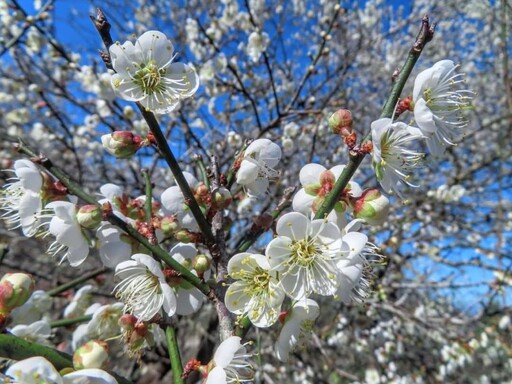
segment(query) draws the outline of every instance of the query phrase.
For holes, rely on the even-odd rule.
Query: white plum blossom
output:
[[[426,143],[431,154],[436,158],[443,154],[447,145],[453,145],[463,137],[467,122],[463,116],[463,111],[471,108],[472,91],[464,88],[464,74],[456,73],[457,66],[450,60],[442,60],[422,72],[416,77],[413,91],[414,111],[415,122],[426,137]]]
[[[175,292],[177,301],[176,314],[181,315],[189,315],[199,310],[203,303],[205,296],[201,291],[183,278],[178,276],[174,277],[168,277],[167,280],[173,288]],[[190,270],[193,274],[197,275],[197,273],[192,267],[192,263],[198,252],[196,248],[193,244],[177,243],[170,251],[170,256],[182,265]],[[204,276],[205,280],[209,278],[210,273],[207,271]]]
[[[13,379],[13,383],[32,384],[40,384],[44,383],[59,384],[76,384],[85,383],[118,384],[117,380],[106,372],[100,369],[84,369],[68,373],[62,376],[59,373],[48,360],[40,356],[36,356],[17,362],[9,367],[5,373],[5,375]]]
[[[48,253],[54,256],[63,254],[62,260],[67,259],[70,265],[74,267],[78,266],[84,262],[89,253],[89,244],[82,231],[82,229],[76,218],[76,204],[65,201],[55,201],[46,205],[45,209],[46,213],[42,217],[51,219],[48,225],[48,232],[55,237],[55,241],[49,246]]]
[[[400,122],[393,123],[392,119],[388,118],[382,118],[371,123],[373,151],[372,165],[375,171],[377,179],[383,188],[387,193],[394,192],[401,197],[402,195],[399,188],[401,184],[415,186],[409,182],[410,174],[420,163],[425,155],[409,148],[411,142],[423,137],[419,130]]]
[[[53,302],[52,297],[48,295],[45,291],[39,290],[35,290],[28,300],[20,307],[15,308],[10,315],[11,321],[10,325],[26,324],[30,324],[39,320],[45,320],[50,321],[51,317],[50,310]]]
[[[41,174],[37,167],[30,161],[26,159],[21,159],[14,162],[13,169],[9,170],[14,173],[15,177],[10,178],[8,183],[0,193],[0,210],[4,212],[1,217],[5,220],[8,228],[13,229],[20,227],[24,235],[29,237],[36,234],[39,222],[38,217],[43,205],[41,197],[41,193],[43,186],[43,179]]]
[[[252,32],[249,36],[247,48],[247,53],[253,62],[257,62],[262,54],[267,48],[270,41],[268,34],[264,32]]]
[[[13,327],[10,332],[14,335],[25,340],[45,345],[50,345],[50,342],[48,340],[51,335],[51,328],[49,322],[42,320],[37,321],[27,325],[25,324],[20,324]]]
[[[277,236],[267,245],[266,252],[272,270],[279,272],[279,277],[283,288],[291,297],[299,299],[304,298],[314,293],[325,296],[334,295],[339,285],[339,272],[336,266],[337,261],[344,255],[349,252],[342,240],[340,231],[336,224],[322,220],[311,220],[303,214],[296,212],[284,214],[277,222],[276,227]]]
[[[280,286],[276,276],[276,272],[270,271],[270,265],[267,259],[264,255],[248,253],[240,253],[233,256],[228,263],[228,274],[236,281],[228,287],[225,297],[225,303],[228,310],[238,315],[247,315],[253,324],[258,327],[269,327],[275,323],[278,319],[282,303],[285,297],[285,293]]]
[[[116,298],[124,303],[124,312],[135,316],[142,321],[150,321],[162,308],[168,316],[172,316],[176,310],[176,297],[172,289],[167,283],[159,263],[151,257],[145,254],[134,254],[132,259],[121,263],[116,268],[115,276],[121,279],[114,289]]]
[[[377,254],[377,247],[368,241],[368,237],[364,233],[357,232],[363,220],[356,219],[350,222],[343,230],[343,242],[348,246],[349,252],[347,255],[337,262],[337,267],[340,271],[339,278],[339,286],[337,291],[335,297],[347,304],[353,301],[360,302],[367,297],[371,284],[372,276],[372,268],[370,263],[367,259],[368,256],[375,256],[378,260],[382,257]]]
[[[98,228],[96,232],[99,248],[99,255],[105,267],[114,268],[121,262],[128,260],[132,253],[132,247],[126,234],[117,227],[114,226],[109,223],[105,222]]]
[[[214,355],[213,361],[213,369],[208,374],[205,384],[220,384],[237,383],[252,382],[254,378],[253,367],[246,361],[251,355],[247,353],[245,346],[241,344],[241,338],[237,336],[231,336],[222,342],[217,349]]]
[[[279,360],[286,362],[288,359],[289,352],[293,350],[305,335],[305,332],[310,332],[314,321],[318,316],[320,312],[318,304],[314,301],[310,299],[297,301],[290,310],[286,312],[286,314],[283,319],[284,324],[279,334],[278,340],[276,341],[275,346],[276,355]]]
[[[92,292],[94,291],[94,287],[91,285],[85,285],[77,290],[71,301],[65,308],[63,314],[65,318],[71,318],[78,317],[84,315],[87,309],[91,305],[92,297]]]
[[[179,104],[180,100],[192,96],[197,90],[199,86],[199,78],[193,67],[183,63],[173,63],[175,56],[173,45],[164,34],[158,31],[147,31],[139,37],[135,43],[128,41],[123,44],[117,43],[112,45],[109,49],[112,60],[112,66],[117,73],[112,75],[111,82],[115,91],[125,100],[140,102],[146,109],[160,114],[167,113],[175,109]]]
[[[258,197],[264,195],[268,188],[269,184],[269,178],[275,178],[280,174],[273,168],[278,164],[282,154],[279,146],[268,139],[257,139],[252,142],[245,150],[241,159],[240,167],[237,173],[236,179],[237,183],[245,187],[249,195]]]
[[[292,205],[294,210],[308,216],[317,212],[323,203],[326,195],[330,192],[345,167],[344,165],[338,165],[328,170],[323,165],[312,163],[303,166],[299,174],[299,179],[303,188],[298,191],[294,196]],[[336,223],[340,229],[346,225],[346,212],[349,206],[348,201],[350,197],[359,197],[363,193],[361,188],[356,182],[351,181],[347,186],[338,200],[333,209],[327,216],[327,220]]]
[[[185,202],[185,198],[179,186],[172,186],[163,192],[161,196],[162,210],[165,214],[172,215],[176,215],[179,223],[182,227],[193,231],[198,230],[198,225],[189,207]],[[193,193],[194,193],[201,184],[190,172],[183,172],[183,176],[184,176]]]

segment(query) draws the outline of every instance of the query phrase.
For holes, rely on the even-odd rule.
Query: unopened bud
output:
[[[116,131],[111,134],[103,135],[101,139],[103,146],[106,150],[117,158],[127,158],[134,155],[141,146],[142,138],[128,131]]]
[[[232,196],[230,192],[227,188],[223,187],[219,187],[213,194],[213,196],[212,203],[213,201],[215,207],[221,209],[223,209],[229,206],[232,201]]]
[[[179,224],[176,217],[174,216],[164,216],[160,221],[160,228],[165,235],[169,235],[175,233],[178,229],[179,228]]]
[[[22,306],[30,297],[36,284],[30,275],[23,273],[7,273],[0,281],[0,317],[3,319],[15,308]]]
[[[77,221],[82,227],[91,229],[95,228],[99,226],[102,220],[102,215],[101,208],[95,205],[90,204],[90,205],[81,206],[76,215]]]
[[[133,331],[138,320],[134,315],[128,314],[124,314],[119,318],[118,323],[121,328],[126,331]]]
[[[356,199],[353,205],[354,213],[355,217],[365,220],[369,225],[378,225],[383,223],[386,219],[388,215],[390,206],[389,203],[389,199],[377,189],[368,189],[363,192],[361,196]]]
[[[199,234],[193,233],[187,230],[180,230],[175,233],[175,237],[179,242],[188,243],[195,242],[199,241]]]
[[[107,364],[109,355],[108,354],[108,345],[105,341],[97,340],[91,340],[78,348],[73,355],[73,365],[76,370],[85,369],[96,368],[100,369],[105,368]]]
[[[346,109],[339,109],[330,116],[329,121],[329,125],[332,132],[339,135],[342,135],[343,137],[348,136],[352,133],[352,126],[353,122],[351,112]]]
[[[197,272],[200,276],[210,269],[211,264],[210,260],[207,256],[203,254],[199,254],[193,259],[192,264],[193,269]]]

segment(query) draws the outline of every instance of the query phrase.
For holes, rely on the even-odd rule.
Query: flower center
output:
[[[141,273],[140,272],[122,280],[115,288],[116,294],[114,296],[125,304],[125,312],[132,314],[139,311],[143,308],[148,307],[152,300],[154,300],[155,296],[161,294],[161,289],[159,280],[157,276],[153,275],[148,269]],[[133,269],[140,269],[140,267],[136,267]]]
[[[267,291],[270,283],[271,277],[267,271],[260,267],[257,267],[250,271],[246,270],[241,270],[237,272],[231,273],[232,277],[236,279],[241,280],[246,283],[246,287],[244,290],[247,295],[254,296]]]
[[[294,264],[297,264],[303,267],[309,267],[321,253],[319,246],[315,243],[313,239],[309,238],[298,240],[293,241],[290,246],[291,250],[291,258]]]
[[[159,69],[154,61],[149,61],[151,62],[141,64],[141,68],[135,73],[133,77],[133,81],[142,89],[145,94],[150,94],[162,89],[163,87],[161,80],[162,76],[167,71],[164,69]]]

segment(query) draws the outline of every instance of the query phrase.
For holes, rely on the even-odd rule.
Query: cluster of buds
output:
[[[35,286],[35,282],[30,275],[23,273],[6,273],[0,281],[0,326],[6,325],[5,324],[7,317],[11,312],[14,309],[21,306],[30,298]]]

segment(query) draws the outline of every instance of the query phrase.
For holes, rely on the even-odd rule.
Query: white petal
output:
[[[430,134],[436,131],[437,129],[436,125],[434,121],[434,116],[432,112],[428,106],[427,106],[426,102],[422,97],[415,103],[414,110],[415,121],[421,131],[427,134]]]
[[[115,378],[106,372],[100,369],[84,369],[69,373],[63,376],[63,383],[66,384],[118,384]]]
[[[207,377],[206,384],[226,384],[227,382],[227,377],[226,373],[222,367],[216,366],[209,372]]]
[[[242,185],[246,185],[256,180],[260,169],[260,166],[255,162],[248,160],[243,160],[238,171],[236,180],[238,184]]]
[[[200,309],[204,300],[204,295],[196,287],[189,289],[177,289],[176,294],[177,305],[176,308],[176,314],[186,316],[196,312]]]
[[[312,210],[312,206],[316,196],[311,195],[307,193],[303,187],[295,194],[292,203],[293,210],[301,213],[307,216],[311,214]]]
[[[222,342],[217,349],[214,355],[214,361],[217,367],[226,368],[233,359],[235,354],[241,346],[241,338],[237,336],[231,336]]]
[[[310,163],[301,168],[299,175],[299,179],[302,186],[306,186],[310,184],[316,184],[320,183],[320,177],[321,173],[327,169],[325,167],[319,164],[314,163]]]
[[[269,184],[269,180],[266,178],[262,178],[260,177],[250,183],[246,184],[247,191],[250,196],[261,197],[265,196],[267,189],[268,191]]]
[[[365,234],[358,232],[350,232],[343,236],[343,241],[349,245],[350,253],[347,257],[352,257],[361,253],[365,246],[369,238]]]
[[[186,260],[190,260],[194,259],[197,255],[197,250],[193,244],[179,243],[178,243],[170,250],[170,254],[172,257],[176,259],[181,256],[182,259]]]
[[[176,311],[177,304],[177,300],[173,290],[172,289],[168,284],[164,283],[163,282],[160,286],[162,290],[162,293],[164,298],[162,306],[164,310],[168,316],[172,316]]]
[[[310,234],[310,222],[308,218],[304,215],[300,213],[296,212],[292,212],[284,215],[278,220],[276,227],[276,231],[279,236],[284,236],[288,237],[292,239],[302,239]]]
[[[61,376],[49,361],[42,357],[36,356],[18,362],[10,366],[5,373],[8,376],[15,378],[17,382],[25,384],[36,384],[40,382],[36,377],[42,377],[54,384],[59,384],[63,383]]]

